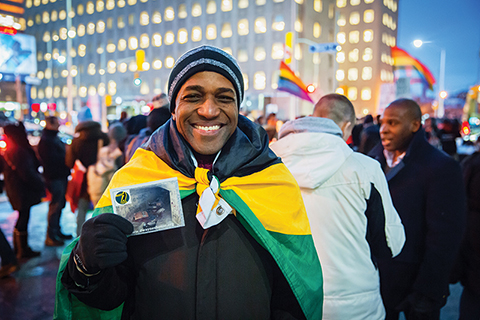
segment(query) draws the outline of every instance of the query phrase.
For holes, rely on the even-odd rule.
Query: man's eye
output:
[[[235,101],[236,100],[232,97],[228,96],[221,96],[217,98],[219,99],[218,100],[223,103],[231,103]]]
[[[184,95],[183,100],[190,101],[196,101],[201,98],[201,95],[199,94],[189,94],[185,96]]]

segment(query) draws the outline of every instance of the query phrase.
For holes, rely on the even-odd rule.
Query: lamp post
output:
[[[445,49],[437,46],[432,43],[432,41],[423,41],[418,39],[413,42],[415,47],[419,48],[425,43],[431,44],[439,49],[440,49],[440,67],[439,88],[437,94],[438,102],[439,100],[438,108],[435,112],[436,116],[443,119],[444,113],[444,100],[447,95],[443,94],[445,91],[445,67],[446,53]]]

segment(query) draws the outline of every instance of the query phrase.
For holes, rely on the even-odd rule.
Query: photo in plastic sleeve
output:
[[[184,226],[184,218],[179,191],[177,177],[168,179],[117,188],[110,190],[114,213],[119,215],[130,221],[134,227],[133,235],[137,235],[176,228]]]

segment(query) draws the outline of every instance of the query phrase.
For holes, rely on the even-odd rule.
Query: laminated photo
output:
[[[119,215],[130,221],[134,227],[133,235],[138,235],[181,227],[185,226],[177,178],[171,178],[162,180],[112,189],[110,191],[114,213]]]

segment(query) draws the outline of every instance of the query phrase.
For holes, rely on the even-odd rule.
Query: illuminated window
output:
[[[232,49],[229,47],[226,47],[222,48],[222,50],[230,54],[231,55],[233,55]]]
[[[136,37],[133,36],[128,39],[128,48],[131,50],[136,50],[138,47],[138,41]]]
[[[303,30],[303,24],[301,20],[299,19],[298,18],[295,22],[294,27],[295,31],[298,32],[302,32]]]
[[[356,6],[360,4],[360,0],[350,0],[350,4],[353,6]]]
[[[49,13],[45,11],[44,13],[43,11],[42,18],[42,22],[45,24],[49,23],[50,19],[49,18]]]
[[[109,81],[108,82],[108,94],[111,95],[115,95],[117,90],[116,89],[116,82],[112,80],[111,80]]]
[[[194,3],[192,6],[192,15],[193,17],[197,17],[201,16],[202,12],[202,9],[200,4],[198,3]]]
[[[152,18],[152,22],[155,24],[158,24],[162,22],[160,21],[162,21],[160,12],[156,11],[153,14]]]
[[[173,67],[175,63],[175,59],[173,57],[169,56],[165,59],[165,67],[169,69],[173,68]]]
[[[217,38],[217,32],[216,25],[214,24],[208,24],[206,28],[206,38],[209,40],[213,40]]]
[[[50,68],[46,68],[45,71],[45,78],[48,79],[52,78],[52,70]]]
[[[41,51],[37,51],[37,61],[41,62],[42,60],[43,62],[43,53]]]
[[[244,89],[245,91],[248,90],[249,86],[249,82],[248,75],[246,73],[242,73],[242,74],[244,81]]]
[[[248,60],[248,54],[247,50],[243,49],[239,49],[238,52],[238,57],[237,57],[239,62],[247,62]]]
[[[225,12],[233,10],[232,9],[232,0],[221,0],[221,10]]]
[[[104,21],[100,20],[97,23],[96,30],[97,28],[97,33],[103,33],[105,30],[105,25]]]
[[[28,27],[32,27],[34,24],[34,22],[32,18],[29,18],[27,24]]]
[[[362,70],[362,80],[371,80],[372,78],[373,72],[372,67],[364,67]]]
[[[125,5],[125,0],[118,0],[117,5],[119,8],[123,8]]]
[[[67,39],[67,29],[65,28],[61,28],[59,31],[59,35],[60,39],[65,40]]]
[[[89,24],[88,22],[87,29],[87,34],[91,35],[95,33],[95,24],[91,22]]]
[[[132,6],[136,4],[138,2],[135,0],[129,0],[127,1],[128,5]]]
[[[366,87],[361,90],[361,99],[365,101],[371,100],[371,89],[367,87]]]
[[[239,0],[238,3],[238,8],[242,9],[247,8],[249,4],[248,0]]]
[[[115,52],[116,48],[116,46],[111,39],[110,41],[109,39],[109,42],[106,47],[107,52],[111,53]]]
[[[128,17],[128,23],[131,27],[132,26],[135,24],[135,18],[134,14],[129,14]]]
[[[337,42],[341,44],[345,44],[346,40],[346,36],[345,32],[341,32],[337,33]]]
[[[363,18],[365,23],[372,23],[374,20],[374,10],[370,9],[369,10],[365,10],[364,14],[364,18]]]
[[[155,33],[154,35],[153,33],[152,40],[152,45],[155,47],[160,47],[162,44],[162,37],[159,33]]]
[[[141,12],[140,17],[140,25],[144,25],[144,26],[149,24],[149,16],[147,12],[145,11],[143,12]]]
[[[295,0],[295,2],[299,4],[303,4],[304,0]],[[277,2],[282,2],[280,0]]]
[[[137,70],[137,66],[136,61],[132,60],[132,62],[131,60],[128,66],[129,71],[134,72]]]
[[[353,101],[357,100],[357,88],[355,87],[349,87],[347,91],[347,96],[349,99],[349,100]]]
[[[115,73],[116,71],[116,62],[113,60],[109,60],[107,63],[107,72],[111,74]]]
[[[170,21],[174,20],[175,14],[174,9],[172,7],[168,7],[165,9],[164,18],[166,21]]]
[[[273,43],[272,48],[272,53],[271,55],[272,59],[278,60],[282,60],[284,57],[284,47],[283,43],[279,42],[275,43]]]
[[[75,16],[75,12],[73,8],[72,7],[69,13],[69,17],[71,18],[74,18]]]
[[[104,1],[102,0],[97,0],[96,5],[96,11],[98,12],[102,12],[104,9]]]
[[[303,57],[302,49],[300,45],[300,44],[297,43],[295,46],[294,54],[294,58],[297,60],[301,60]]]
[[[38,14],[35,16],[35,20],[36,24],[41,24],[41,16],[42,15]]]
[[[265,60],[266,56],[266,52],[264,47],[256,47],[254,50],[254,59],[257,61],[261,61]]]
[[[274,20],[272,24],[272,29],[276,31],[283,31],[285,27],[285,23],[282,15],[277,15]]]
[[[36,6],[40,6],[41,1],[39,0],[34,0],[33,4]]]
[[[363,34],[363,38],[364,42],[372,42],[373,40],[373,30],[369,29],[367,30],[365,30]]]
[[[178,17],[181,19],[185,19],[188,15],[186,8],[186,5],[184,4],[180,4],[179,6],[178,13]]]
[[[52,97],[52,87],[49,86],[45,88],[45,97],[49,99],[50,98]]]
[[[148,48],[150,44],[149,43],[149,35],[145,33],[140,36],[140,47],[143,48]]]
[[[47,42],[51,40],[50,32],[48,31],[46,31],[43,36],[43,38],[42,38],[44,42]]]
[[[97,48],[97,52],[98,54],[102,54],[104,51],[103,47],[100,43],[99,46]]]
[[[353,44],[360,42],[359,41],[359,31],[351,31],[349,34],[349,42]]]
[[[347,25],[346,24],[346,20],[345,15],[341,14],[340,14],[338,19],[337,21],[337,25],[342,27],[343,26]]]
[[[25,5],[26,8],[31,8],[32,6],[32,0],[26,0]]]
[[[200,27],[198,26],[192,28],[192,41],[197,42],[202,40],[202,31]]]
[[[342,8],[346,6],[347,2],[347,0],[337,0],[336,3],[336,4],[338,8]]]
[[[260,17],[255,20],[255,28],[254,26],[255,33],[265,33],[266,31],[266,20],[264,17]]]
[[[121,29],[125,27],[125,23],[123,17],[124,16],[119,16],[117,19],[117,26],[120,30]]]
[[[373,0],[365,0],[363,1],[367,4],[373,3],[375,1]]]
[[[84,8],[83,4],[79,4],[77,7],[77,14],[80,16],[84,14]]]
[[[348,71],[348,80],[352,81],[356,81],[358,78],[358,69],[356,68],[350,68]]]
[[[359,51],[358,49],[354,49],[349,52],[349,61],[352,62],[357,62],[359,58]]]
[[[53,41],[58,41],[60,39],[58,35],[57,31],[52,31],[52,36],[51,36]]]
[[[114,9],[115,5],[115,0],[107,0],[106,4],[106,8],[107,10],[111,10]]]
[[[345,77],[345,75],[344,70],[340,69],[339,68],[336,72],[336,80],[339,81],[343,81]]]
[[[314,10],[317,12],[322,12],[323,8],[323,5],[322,0],[314,0]]]
[[[106,22],[107,26],[107,29],[112,29],[113,27],[113,19],[114,18],[111,17],[107,18],[107,24]]]
[[[373,50],[370,48],[365,48],[364,52],[362,57],[363,61],[371,61],[373,58]]]
[[[207,14],[212,14],[216,13],[216,2],[213,0],[209,0],[211,1],[208,1],[206,9]]]
[[[313,26],[313,35],[315,38],[319,38],[321,35],[322,28],[321,27],[320,23],[316,22],[315,22]]]
[[[350,15],[349,22],[351,25],[355,25],[359,24],[360,20],[360,14],[357,12],[352,12]]]
[[[188,40],[188,33],[186,29],[184,28],[182,28],[178,30],[177,38],[179,43],[182,44],[186,43]]]
[[[153,61],[152,65],[153,69],[158,70],[162,68],[162,64],[163,65],[161,60],[159,59],[157,59]]]
[[[247,35],[249,32],[248,24],[248,20],[246,19],[240,19],[238,23],[238,34],[241,35]]]
[[[85,56],[86,52],[86,46],[84,44],[80,44],[78,47],[78,55],[81,57]]]
[[[95,64],[94,63],[90,63],[88,66],[87,71],[88,74],[93,75],[97,72],[96,71]]]
[[[165,35],[165,43],[166,45],[170,45],[174,43],[175,39],[175,36],[173,32],[172,31],[168,31]]]
[[[266,77],[265,72],[261,71],[259,71],[254,74],[254,88],[257,90],[264,90],[266,86]]]
[[[92,14],[94,13],[94,9],[95,9],[94,5],[92,1],[88,1],[90,2],[87,2],[86,6],[86,10],[87,14]]]
[[[339,63],[344,63],[345,61],[345,53],[340,51],[341,52],[337,52],[336,57],[336,61]]]
[[[127,42],[126,40],[121,38],[118,42],[118,46],[117,46],[119,51],[123,51],[125,50],[127,46]]]
[[[232,36],[232,31],[231,24],[228,22],[227,22],[223,24],[221,32],[221,36],[224,38],[228,38]]]
[[[98,86],[97,91],[100,96],[104,96],[106,91],[105,85],[104,83],[100,83]]]

